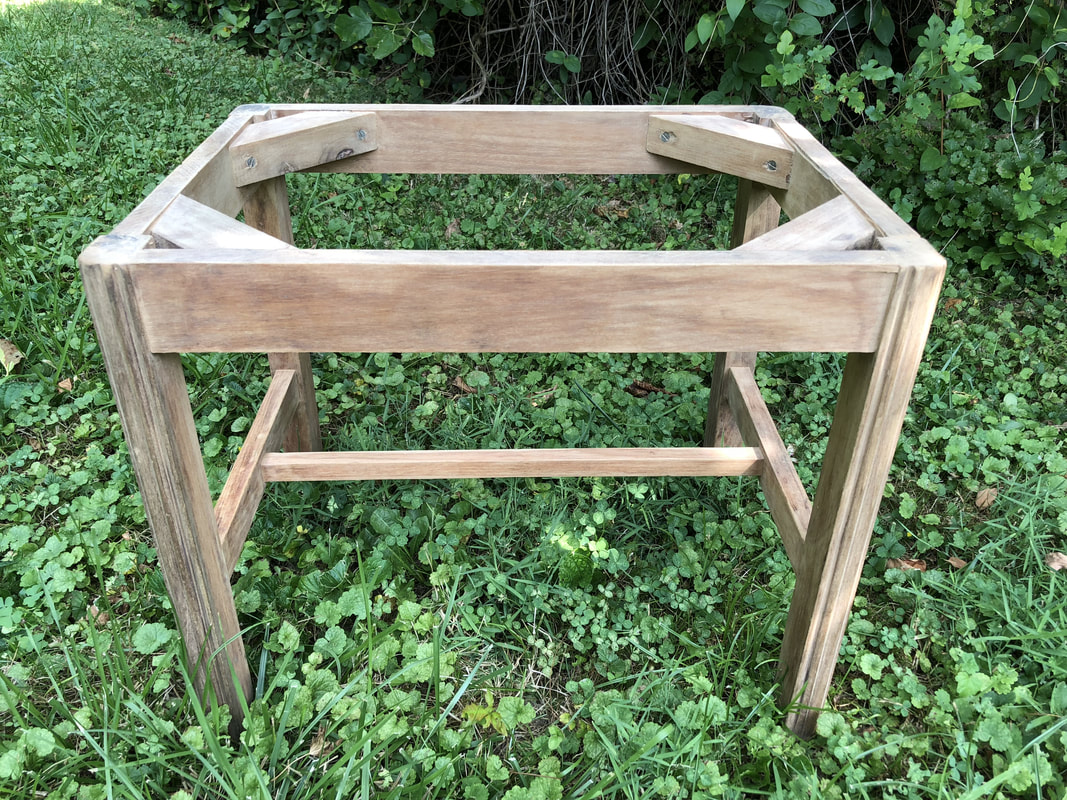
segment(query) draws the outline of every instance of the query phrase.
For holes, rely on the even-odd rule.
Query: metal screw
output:
[[[254,156],[249,156],[246,161],[246,167],[251,169],[256,167],[257,162]]]
[[[765,163],[765,167],[768,171],[773,172],[777,170],[777,164],[775,160],[770,160]]]
[[[357,133],[357,138],[361,141],[365,141],[367,137],[367,132],[363,129],[359,129]]]
[[[668,143],[676,137],[672,132],[664,131],[660,136],[662,143]]]

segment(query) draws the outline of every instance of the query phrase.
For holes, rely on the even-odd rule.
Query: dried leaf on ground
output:
[[[948,558],[947,560],[950,566],[957,569],[961,569],[967,566],[968,562],[962,559],[953,556]]]
[[[629,212],[629,208],[622,208],[619,200],[615,199],[610,201],[606,204],[594,207],[594,213],[606,219],[623,219],[628,218]]]
[[[1067,554],[1055,551],[1047,554],[1045,558],[1045,564],[1051,569],[1055,571],[1059,571],[1067,568]]]
[[[887,560],[886,565],[886,569],[914,570],[924,572],[928,569],[925,560],[904,558],[898,559],[892,558]]]
[[[460,376],[456,376],[452,382],[453,386],[463,394],[471,394],[476,393],[476,389],[467,384],[465,380]]]
[[[67,378],[62,380],[57,384],[57,388],[60,393],[68,392],[72,391],[73,387],[73,383],[71,379]]]
[[[662,393],[673,396],[675,393],[667,391],[665,388],[657,386],[649,382],[641,380],[634,380],[631,385],[625,388],[626,392],[636,397],[643,398],[652,393]]]
[[[3,367],[5,374],[10,374],[18,363],[23,359],[23,355],[11,341],[4,339],[0,339],[0,366]]]
[[[458,219],[454,219],[447,225],[444,233],[446,240],[451,238],[454,235],[460,232],[460,223]]]
[[[945,311],[950,311],[958,306],[962,304],[963,300],[960,298],[949,298],[944,302],[943,307]]]
[[[993,505],[999,493],[997,487],[987,487],[980,490],[977,494],[975,504],[978,509],[986,509]]]

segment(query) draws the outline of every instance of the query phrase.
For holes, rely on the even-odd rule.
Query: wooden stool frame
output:
[[[513,477],[757,475],[797,578],[780,657],[781,698],[792,730],[808,737],[826,697],[944,273],[944,260],[782,109],[767,107],[538,107],[254,105],[240,107],[111,233],[96,240],[79,258],[84,285],[165,579],[200,693],[210,685],[218,702],[229,704],[238,730],[251,681],[229,582],[267,481]],[[716,352],[703,447],[398,452],[322,452],[309,352]],[[725,252],[304,250],[293,247],[285,174],[296,171],[367,173],[728,173],[740,178],[731,249]],[[810,502],[754,380],[755,352],[762,351],[848,352],[821,475]],[[272,381],[220,496],[212,502],[179,353],[258,352],[269,353]]]

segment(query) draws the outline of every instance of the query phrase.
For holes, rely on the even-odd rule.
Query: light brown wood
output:
[[[858,249],[868,249],[875,245],[875,230],[865,215],[861,214],[846,196],[840,195],[774,229],[742,245],[742,249],[783,251],[794,250],[844,251]]]
[[[771,186],[783,188],[789,186],[793,157],[792,149],[783,137],[773,128],[722,116],[702,114],[649,115],[646,147],[650,152]]]
[[[179,248],[270,250],[289,248],[291,244],[262,232],[233,218],[184,196],[178,196],[151,227],[151,233],[159,246]]]
[[[482,107],[258,105],[241,107],[109,235],[94,242],[78,260],[167,584],[200,692],[210,683],[239,729],[250,680],[228,580],[267,480],[429,479],[451,477],[757,475],[797,576],[780,662],[783,700],[793,704],[786,724],[808,736],[827,692],[945,267],[939,255],[783,110],[765,107]],[[717,350],[705,443],[729,447],[512,451],[321,453],[309,351],[665,352]],[[730,252],[460,252],[304,251],[294,248],[284,172],[296,169],[333,172],[665,173],[727,171],[741,176]],[[755,350],[850,351],[814,503],[809,501],[753,378]],[[211,503],[178,352],[267,352],[275,377],[215,508]],[[335,161],[351,143],[352,119],[373,119],[360,143],[377,149]],[[256,179],[244,189],[234,186],[234,157],[242,180]],[[781,209],[791,220],[776,230]],[[231,219],[244,207],[245,226]]]
[[[745,179],[739,179],[731,235],[731,249],[735,249],[777,228],[780,224],[781,208],[770,189],[764,185]]]
[[[106,264],[111,243],[120,251],[129,247],[129,241],[104,239],[84,254],[81,261],[82,280],[129,447],[131,457],[165,581],[182,633],[197,692],[212,694],[235,713],[232,733],[240,731],[242,696],[250,697],[251,681],[216,525],[208,485],[179,355],[152,353],[145,340],[135,293],[125,269]]]
[[[849,354],[816,494],[786,628],[779,668],[782,676],[781,702],[797,702],[786,723],[801,736],[810,736],[827,695],[885,485],[944,274],[944,266],[902,268],[890,310],[883,325],[881,345],[875,354]]]
[[[234,183],[239,187],[297,171],[310,169],[376,149],[376,116],[371,112],[325,111],[307,111],[290,116],[265,120],[248,125],[234,140],[230,146]]]
[[[227,576],[231,574],[237,562],[265,488],[262,463],[265,454],[277,450],[281,445],[300,400],[297,383],[297,373],[291,370],[278,370],[273,376],[267,392],[214,508]]]
[[[111,233],[118,235],[140,235],[148,232],[158,216],[164,213],[177,196],[183,194],[229,216],[235,216],[242,206],[239,190],[234,186],[228,148],[230,142],[254,117],[257,109],[253,107],[242,107],[235,110],[225,122],[218,128],[148,195]]]
[[[310,355],[306,353],[286,353],[272,352],[267,355],[272,374],[282,370],[294,370],[297,374],[295,383],[299,391],[297,407],[284,442],[284,448],[289,452],[321,449],[321,437]],[[287,187],[284,175],[255,183],[243,191],[244,201],[244,214],[247,223],[271,236],[289,243],[293,243],[293,235]]]
[[[264,478],[269,481],[396,480],[452,478],[582,477],[609,476],[632,477],[758,475],[762,464],[762,454],[757,448],[592,448],[558,449],[340,452],[268,454],[262,460]]]
[[[646,129],[649,113],[683,111],[697,115],[755,119],[763,107],[661,106],[576,107],[572,106],[423,106],[417,105],[357,106],[324,105],[304,108],[327,110],[373,111],[377,117],[378,148],[361,156],[317,167],[314,171],[372,173],[620,174],[635,173],[667,174],[707,172],[705,168],[650,153],[646,148]],[[301,112],[301,106],[275,106],[272,113],[279,117]]]
[[[709,398],[709,406],[703,441],[704,447],[736,447],[743,445],[743,438],[727,396],[728,375],[733,368],[737,367],[754,370],[757,356],[756,352],[738,352],[719,352],[714,355],[712,377]]]
[[[760,449],[765,459],[760,481],[769,509],[782,538],[785,549],[795,570],[802,563],[804,542],[811,512],[811,502],[793,464],[790,454],[780,436],[756,383],[751,368],[735,367],[730,370],[727,381],[727,391],[731,408],[745,442]]]
[[[703,442],[704,446],[738,446],[742,444],[742,438],[726,396],[726,375],[733,366],[755,369],[757,353],[751,352],[719,352],[714,355],[712,376]],[[781,216],[781,209],[767,186],[742,178],[738,182],[738,187],[731,233],[731,248],[735,249],[777,227]]]
[[[873,349],[896,270],[879,264],[882,253],[730,253],[638,252],[302,251],[250,252],[238,263],[231,254],[205,255],[205,263],[181,263],[179,258],[195,259],[187,250],[143,253],[144,264],[132,266],[154,352],[430,352],[694,352],[724,350],[866,351]]]

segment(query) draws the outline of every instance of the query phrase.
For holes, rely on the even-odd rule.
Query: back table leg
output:
[[[287,452],[321,450],[321,438],[310,358],[308,353],[269,353],[268,358],[272,374],[282,370],[294,370],[297,374],[296,381],[301,401],[298,406],[283,445]],[[278,176],[252,185],[243,190],[245,223],[289,244],[294,243],[286,182],[284,176]]]
[[[727,399],[725,378],[732,367],[739,366],[755,369],[756,353],[715,353],[709,405],[703,445],[707,447],[718,446],[735,447],[743,443]],[[776,228],[779,223],[781,209],[768,187],[746,179],[739,179],[731,241],[731,248],[736,248]]]
[[[213,511],[213,507],[179,355],[152,353],[147,344],[128,275],[122,267],[93,264],[83,256],[82,276],[146,512],[154,537],[163,577],[178,620],[197,692],[203,697],[209,685],[217,701],[230,707],[233,718],[231,733],[239,733],[243,714],[241,696],[250,697],[251,681]],[[106,240],[95,246],[107,250]]]

